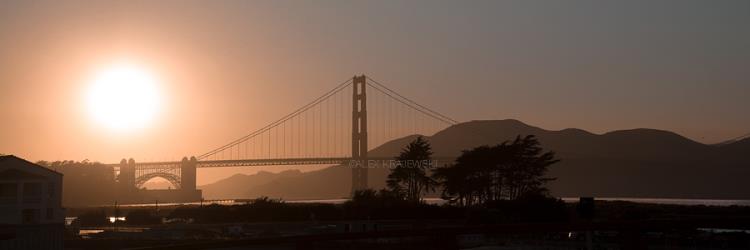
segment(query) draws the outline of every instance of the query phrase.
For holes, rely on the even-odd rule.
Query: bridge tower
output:
[[[368,148],[367,136],[366,81],[366,76],[364,75],[353,77],[353,97],[352,130],[352,160],[356,164],[349,164],[352,168],[352,192],[359,190],[366,189],[368,186],[367,152]]]
[[[135,188],[135,179],[136,175],[135,168],[135,161],[131,158],[130,160],[122,159],[120,163],[120,168],[119,166],[120,171],[117,177],[121,192],[127,192]]]
[[[187,157],[183,157],[180,167],[181,167],[180,172],[180,179],[181,177],[180,185],[181,189],[187,191],[192,190],[196,190],[196,176],[197,160],[194,156],[189,159]]]

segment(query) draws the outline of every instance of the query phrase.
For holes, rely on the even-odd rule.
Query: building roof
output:
[[[62,176],[63,174],[59,172],[53,170],[39,165],[35,163],[28,161],[22,158],[18,157],[14,155],[0,155],[0,166],[2,166],[5,162],[14,161],[19,161],[26,164],[27,165],[39,168],[39,169],[43,169],[51,173],[53,173]]]

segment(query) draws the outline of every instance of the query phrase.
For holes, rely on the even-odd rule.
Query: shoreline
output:
[[[617,201],[641,204],[668,205],[697,206],[717,206],[721,207],[738,206],[750,206],[750,200],[734,199],[692,199],[670,198],[641,198],[619,197],[593,197],[598,201],[618,202]],[[158,203],[159,208],[160,207],[194,205],[208,205],[212,204],[225,205],[241,205],[253,199],[227,199],[207,200],[195,202],[162,203]],[[324,204],[343,204],[350,199],[339,198],[337,199],[302,199],[282,200],[286,203],[301,204],[313,204],[317,203]],[[447,201],[440,198],[424,198],[425,203],[435,205],[440,205],[447,204]],[[136,204],[118,204],[118,207],[150,207],[157,206],[156,203],[140,203]],[[112,207],[114,204],[101,205],[64,206],[68,208],[85,208]],[[577,203],[580,197],[555,197],[562,200],[566,203]]]

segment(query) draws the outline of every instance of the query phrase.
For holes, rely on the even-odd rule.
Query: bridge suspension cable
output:
[[[291,113],[275,121],[270,124],[236,140],[222,146],[216,149],[210,151],[197,157],[200,160],[237,145],[248,140],[273,128],[280,124],[285,122],[293,118],[315,106],[328,98],[344,89],[348,86],[351,85],[352,79],[348,79],[341,83],[333,89],[309,103],[305,105]]]
[[[442,121],[448,124],[454,125],[458,123],[458,121],[426,107],[408,98],[403,96],[371,78],[368,77],[366,78],[376,85],[368,85],[397,101],[398,101],[408,106],[417,111],[434,118]],[[400,98],[397,98],[392,95],[394,95]],[[385,90],[381,90],[381,88]]]
[[[356,96],[361,95],[354,89],[353,79],[348,79],[311,102],[267,125],[233,141],[197,157],[198,161],[230,161],[279,159],[285,162],[307,162],[303,159],[321,159],[321,162],[333,162],[325,159],[344,159],[352,156],[353,105],[366,105],[366,120],[367,150],[371,150],[395,139],[419,134],[428,136],[459,122],[416,102],[402,95],[381,83],[369,77],[363,78],[365,88],[376,91],[368,91],[364,104],[352,103],[352,92]]]

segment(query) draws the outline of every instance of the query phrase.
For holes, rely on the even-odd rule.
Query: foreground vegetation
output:
[[[507,200],[489,203],[481,206],[463,207],[452,205],[415,204],[392,198],[386,193],[369,190],[361,192],[350,201],[343,204],[292,203],[262,197],[241,205],[199,205],[153,208],[122,208],[116,212],[112,207],[92,208],[80,208],[69,211],[77,215],[81,226],[111,226],[106,216],[118,215],[127,217],[124,225],[156,225],[170,220],[182,223],[206,224],[219,223],[266,223],[289,222],[327,222],[361,220],[404,220],[417,222],[424,221],[449,220],[459,224],[472,225],[518,223],[574,222],[579,220],[577,203],[566,203],[558,199],[539,196],[526,196],[513,200]],[[597,201],[593,221],[630,221],[660,219],[675,220],[696,218],[707,219],[734,218],[746,218],[750,211],[749,206],[723,206],[646,204],[620,201]]]
[[[460,206],[471,206],[492,203],[498,204],[504,201],[522,198],[546,196],[547,192],[544,184],[555,179],[547,176],[548,168],[559,161],[552,150],[545,152],[540,143],[534,135],[522,136],[518,135],[512,142],[508,141],[492,146],[486,145],[463,151],[454,164],[436,168],[428,164],[406,164],[410,162],[430,162],[432,154],[431,145],[422,137],[418,137],[407,145],[395,160],[401,164],[392,169],[387,181],[389,192],[387,196],[397,198],[414,203],[420,203],[425,194],[440,189],[443,198],[453,204]]]
[[[160,224],[164,221],[177,221],[193,223],[242,223],[320,221],[377,220],[412,220],[416,221],[437,220],[447,220],[466,221],[473,224],[530,221],[566,221],[568,212],[564,203],[556,199],[544,197],[526,197],[511,201],[489,204],[483,207],[461,207],[450,205],[439,205],[420,203],[415,204],[394,196],[388,191],[363,190],[359,192],[349,201],[342,204],[302,203],[290,203],[265,197],[258,198],[241,205],[190,205],[168,208],[162,207],[157,211],[155,207],[145,208],[121,208],[116,211],[113,207],[79,209],[78,221],[83,226],[104,226],[111,225],[106,217],[118,215],[128,217],[124,224],[137,225],[153,225]]]

